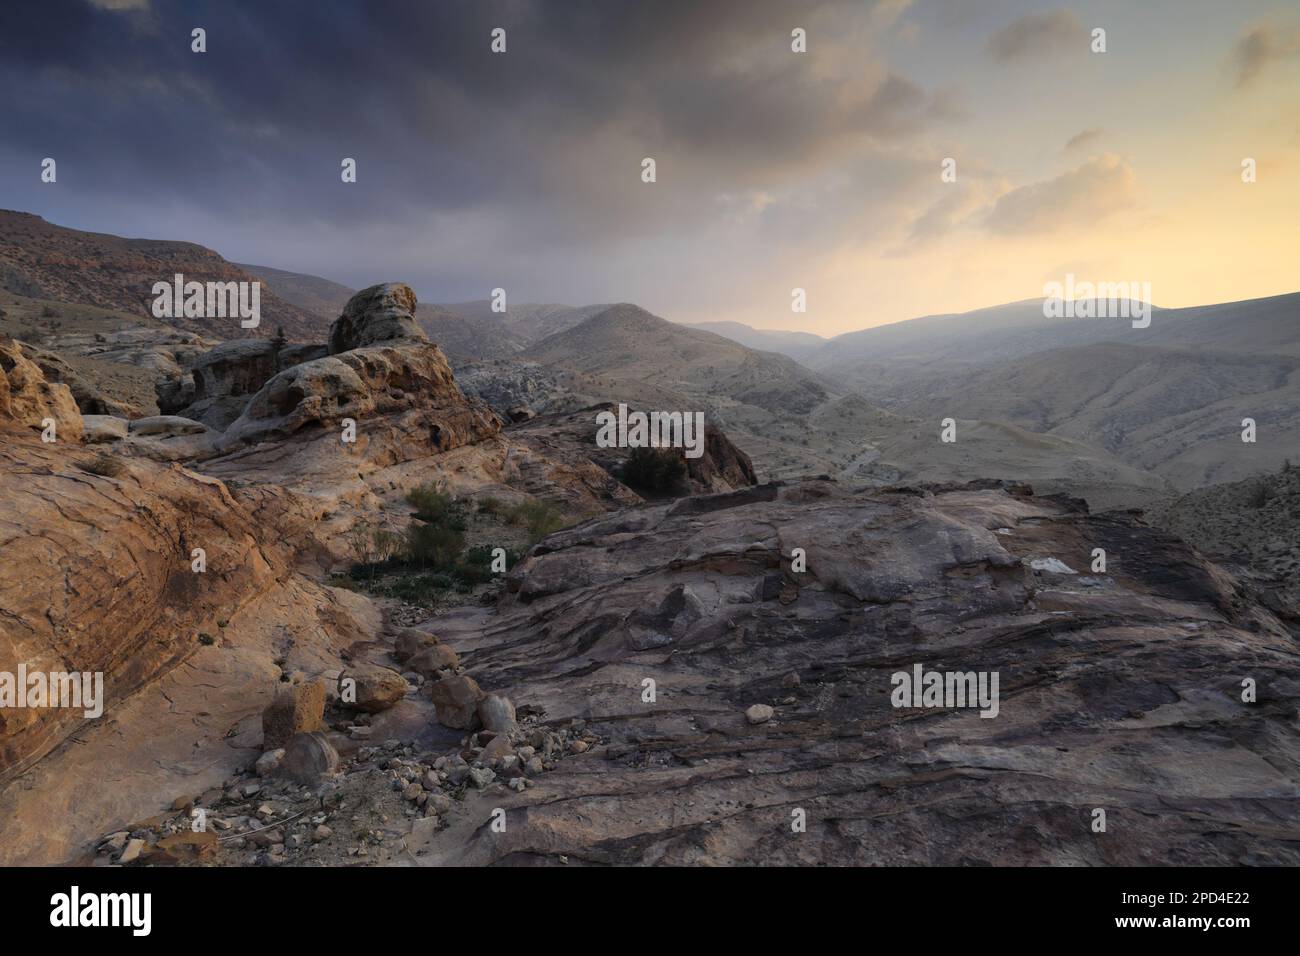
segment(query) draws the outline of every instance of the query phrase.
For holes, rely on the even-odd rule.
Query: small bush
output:
[[[404,557],[410,563],[441,570],[452,569],[465,545],[464,531],[446,525],[423,523],[413,523],[406,531],[404,542]]]
[[[467,526],[463,507],[454,497],[441,486],[427,483],[407,492],[406,500],[415,510],[415,517],[427,523],[446,526],[463,532]]]
[[[487,496],[478,500],[478,512],[495,515],[502,515],[506,512],[506,507],[500,499],[493,496]]]
[[[564,527],[566,523],[564,516],[555,506],[543,501],[530,501],[517,504],[507,512],[507,520],[512,524],[523,526],[527,529],[531,543],[535,544],[548,535]]]
[[[492,569],[492,546],[477,546],[466,551],[459,562],[455,572],[458,579],[463,583],[474,585],[485,583],[495,575]],[[508,572],[522,557],[521,553],[512,549],[505,549],[506,568]]]
[[[674,449],[657,449],[646,447],[635,448],[621,469],[621,480],[631,487],[655,493],[668,493],[679,487],[687,472],[686,463],[681,453]]]
[[[118,477],[124,469],[123,463],[113,455],[106,453],[101,453],[94,458],[80,464],[82,470],[95,475],[107,477]]]

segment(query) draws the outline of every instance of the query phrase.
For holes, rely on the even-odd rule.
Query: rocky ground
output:
[[[179,408],[205,417],[86,414],[69,383],[52,380],[21,343],[0,341],[0,550],[0,671],[28,664],[104,671],[111,692],[104,719],[31,709],[0,720],[0,861],[108,865],[789,864],[1294,864],[1299,862],[1300,652],[1275,606],[1182,540],[1131,513],[1092,514],[1082,501],[999,480],[867,487],[820,479],[760,484],[747,456],[719,429],[674,493],[639,491],[621,481],[626,454],[594,447],[592,410],[504,414],[460,390],[445,358],[418,327],[411,290],[394,284],[358,292],[323,342],[283,356],[256,343],[214,349],[185,363],[195,390]],[[515,551],[514,567],[436,602],[406,600],[390,586],[414,567],[365,553],[376,532],[397,535],[432,519],[412,502],[416,487],[468,509],[463,544]],[[916,668],[999,676],[997,716],[966,706],[896,706],[892,676]],[[1291,505],[1282,491],[1261,497],[1261,530]],[[40,440],[48,418],[58,422],[58,441]],[[205,549],[207,570],[194,571],[193,548]]]
[[[1178,534],[1212,558],[1230,567],[1250,583],[1263,602],[1295,627],[1300,627],[1300,468],[1288,464],[1282,470],[1240,481],[1210,486],[1178,497],[1152,514],[1152,520]]]

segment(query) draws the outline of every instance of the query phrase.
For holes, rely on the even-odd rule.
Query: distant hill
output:
[[[688,327],[710,332],[730,339],[750,348],[782,354],[801,362],[816,353],[827,341],[824,337],[810,333],[797,331],[757,329],[743,323],[732,321],[711,321],[700,323],[684,323]]]
[[[329,324],[341,314],[343,308],[356,290],[331,280],[312,275],[297,273],[265,266],[235,263],[235,265],[260,279],[280,298]]]
[[[124,238],[107,234],[85,232],[55,225],[34,214],[0,210],[0,288],[24,297],[90,305],[140,316],[142,320],[153,320],[149,310],[154,282],[169,281],[176,272],[196,281],[255,281],[248,271],[208,248],[189,242]],[[255,329],[242,329],[237,319],[230,320],[181,317],[167,320],[171,326],[214,338],[266,337],[281,325],[290,339],[302,341],[323,340],[329,323],[280,297],[268,285],[260,295],[261,325]]]
[[[650,380],[685,393],[711,394],[776,413],[806,413],[826,399],[829,391],[816,375],[784,356],[752,350],[721,336],[669,322],[635,305],[625,303],[608,307],[567,331],[547,337],[523,352],[523,359],[630,382]]]
[[[492,311],[490,299],[448,304],[421,304],[416,317],[431,339],[439,344],[455,364],[514,356],[538,340],[575,326],[609,307],[605,305],[577,307],[563,305],[526,303],[509,307],[503,314]]]

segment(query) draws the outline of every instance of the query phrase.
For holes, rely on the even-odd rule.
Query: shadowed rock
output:
[[[1293,826],[1300,753],[1292,728],[1300,687],[1300,655],[1287,631],[1228,576],[1178,540],[1128,515],[1091,516],[1070,500],[1034,498],[1024,486],[951,486],[874,492],[812,481],[650,506],[606,516],[551,535],[510,573],[510,594],[496,609],[462,608],[439,616],[439,633],[478,680],[556,724],[578,721],[607,744],[561,763],[544,781],[504,805],[518,825],[489,837],[481,819],[431,853],[428,863],[530,863],[567,857],[591,863],[940,864],[1176,864],[1300,862]],[[893,706],[894,674],[926,671],[999,675],[997,715],[969,706]],[[1097,547],[1108,553],[1108,573],[1052,573],[1048,559],[1086,570]],[[1241,698],[1247,676],[1260,688],[1258,704]],[[1108,830],[1092,832],[1093,809],[1106,809]],[[797,547],[807,562],[802,573],[791,564]],[[791,827],[798,810],[806,817],[806,833]]]

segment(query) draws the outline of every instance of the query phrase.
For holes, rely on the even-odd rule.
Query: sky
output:
[[[355,287],[399,279],[412,285],[423,302],[479,300],[504,287],[510,302],[633,302],[674,321],[728,320],[829,335],[927,314],[964,311],[1042,295],[1047,281],[1147,282],[1159,307],[1194,305],[1300,291],[1300,4],[1292,0],[1158,0],[1056,4],[1002,0],[469,0],[283,2],[126,0],[6,0],[0,7],[0,207],[32,212],[69,228],[203,243],[230,259],[324,276]],[[43,158],[57,159],[57,183],[40,182]],[[356,159],[356,182],[342,182],[342,159]],[[192,29],[206,30],[206,53],[192,51]],[[806,290],[806,312],[791,311],[793,289]],[[1256,182],[1242,182],[1242,160],[1255,160]],[[492,52],[493,29],[505,30],[505,53]],[[806,32],[806,53],[792,50],[793,30]],[[643,182],[644,158],[655,159],[655,182]],[[1105,52],[1092,51],[1096,28],[1105,30]],[[955,160],[955,182],[940,175],[947,158]]]

